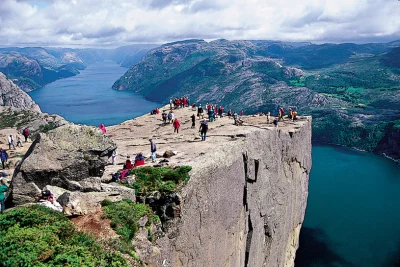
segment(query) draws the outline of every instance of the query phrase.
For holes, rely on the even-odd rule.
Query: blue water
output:
[[[300,247],[297,253],[296,267],[333,266],[358,266],[363,267],[400,266],[400,167],[384,157],[338,147],[313,146],[313,164],[310,176],[308,205],[300,239]]]
[[[130,91],[117,91],[111,89],[113,83],[123,75],[127,69],[120,66],[111,60],[94,64],[88,67],[76,76],[59,80],[49,84],[42,88],[29,93],[33,99],[41,108],[43,112],[60,115],[71,122],[97,126],[103,122],[106,126],[118,124],[124,121],[144,114],[160,105],[146,100],[140,95]]]

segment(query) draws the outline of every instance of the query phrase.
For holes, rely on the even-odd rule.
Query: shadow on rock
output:
[[[295,267],[301,267],[322,266],[326,267],[347,266],[352,266],[352,264],[348,262],[337,253],[334,250],[331,246],[329,241],[325,233],[321,229],[304,227],[301,229],[300,236],[299,249],[297,250],[295,262]]]

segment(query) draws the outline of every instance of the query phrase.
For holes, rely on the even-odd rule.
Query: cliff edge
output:
[[[122,163],[127,155],[133,155],[142,151],[146,155],[150,154],[149,136],[153,137],[158,147],[158,158],[167,150],[175,151],[176,155],[163,162],[169,166],[192,165],[191,177],[189,182],[180,193],[181,201],[178,212],[174,210],[174,216],[162,222],[165,236],[157,240],[156,244],[160,251],[141,258],[143,262],[155,266],[294,266],[294,260],[307,202],[309,173],[311,168],[311,117],[300,117],[296,122],[288,121],[280,122],[278,128],[267,122],[265,116],[243,116],[244,126],[235,126],[232,119],[225,117],[209,123],[208,141],[202,142],[198,135],[199,120],[196,120],[196,127],[192,130],[190,116],[195,112],[188,108],[174,111],[175,115],[181,122],[180,134],[174,134],[171,123],[164,125],[161,120],[161,115],[146,115],[109,128],[108,133],[118,145],[119,162]],[[107,166],[106,172],[111,173],[118,166]]]
[[[9,106],[17,108],[26,109],[34,111],[39,112],[41,111],[39,107],[31,98],[28,94],[24,92],[16,85],[10,80],[2,73],[0,71],[0,95],[1,93],[0,102],[0,106]]]

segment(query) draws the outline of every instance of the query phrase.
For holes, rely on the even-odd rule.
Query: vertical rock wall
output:
[[[191,180],[182,193],[184,201],[180,218],[167,224],[167,235],[158,241],[162,253],[153,263],[158,266],[231,266],[246,267],[269,266],[273,267],[286,266],[294,266],[294,260],[299,238],[300,229],[304,218],[308,194],[308,183],[311,166],[311,118],[306,118],[291,126],[278,129],[253,126],[248,128],[242,135],[238,135],[231,141],[214,143],[211,150],[192,160]]]

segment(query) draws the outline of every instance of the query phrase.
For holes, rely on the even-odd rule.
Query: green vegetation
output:
[[[0,121],[0,129],[16,127],[19,128],[31,121],[35,119],[37,114],[34,112],[26,110],[16,111],[14,111],[10,108],[7,109],[0,113],[0,117],[2,118]]]
[[[41,206],[36,205],[34,206],[14,209],[0,215],[0,266],[14,267],[21,266],[31,267],[43,266],[68,266],[72,267],[89,266],[108,266],[123,267],[128,266],[125,259],[118,253],[106,250],[90,236],[76,230],[72,222],[60,213]]]
[[[57,126],[55,122],[49,122],[49,123],[42,125],[40,125],[39,130],[39,132],[41,132],[45,133],[56,128]]]
[[[151,209],[148,205],[140,203],[134,203],[129,200],[123,200],[123,201],[112,203],[105,201],[104,200],[102,204],[105,217],[111,220],[110,226],[122,237],[123,241],[128,242],[134,237],[136,233],[139,228],[138,222],[140,218],[146,216],[148,219],[146,226],[148,226],[158,220],[153,214]]]
[[[135,175],[136,182],[130,187],[135,188],[136,194],[146,194],[147,192],[158,191],[162,193],[168,193],[177,191],[179,186],[188,182],[190,177],[188,173],[190,172],[191,168],[190,166],[180,166],[173,169],[165,167],[157,168],[147,166],[133,169],[130,173]]]
[[[302,77],[297,77],[293,79],[289,80],[290,85],[299,87],[303,87],[306,86],[305,80],[306,82],[306,76],[300,76]]]

